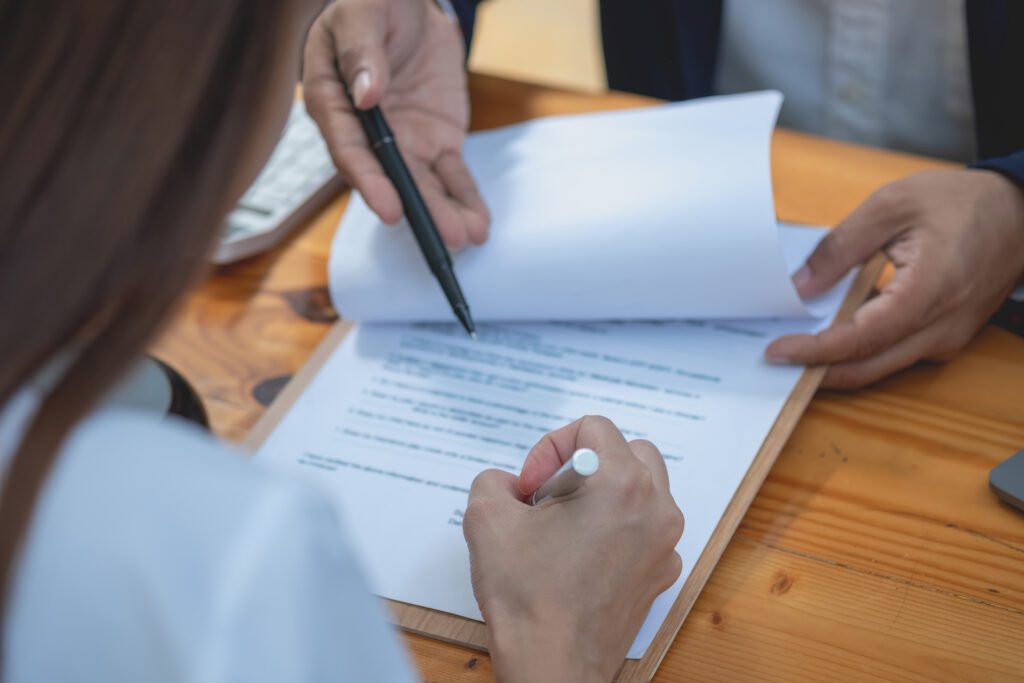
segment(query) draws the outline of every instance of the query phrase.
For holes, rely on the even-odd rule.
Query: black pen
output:
[[[346,84],[342,81],[343,87],[373,150],[385,173],[399,194],[406,218],[431,271],[439,283],[455,315],[472,339],[476,339],[475,327],[469,308],[455,275],[449,254],[413,178],[400,153],[392,132],[378,106],[363,111],[356,106]]]

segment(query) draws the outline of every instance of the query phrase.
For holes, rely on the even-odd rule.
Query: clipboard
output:
[[[694,567],[647,651],[641,659],[625,660],[615,679],[618,683],[646,683],[652,679],[672,643],[785,444],[823,380],[827,366],[807,368],[787,400]],[[416,605],[384,599],[396,624],[405,631],[486,652],[487,648],[487,630],[482,622]],[[302,368],[285,387],[252,429],[244,444],[252,453],[258,450],[355,325],[350,321],[337,322]],[[883,254],[877,254],[861,268],[835,320],[847,320],[868,296],[881,274],[885,261]]]

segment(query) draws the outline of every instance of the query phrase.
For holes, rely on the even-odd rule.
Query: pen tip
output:
[[[454,311],[463,328],[467,333],[471,339],[476,340],[476,328],[467,306],[463,303],[454,306]]]

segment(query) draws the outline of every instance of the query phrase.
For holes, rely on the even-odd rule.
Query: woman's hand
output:
[[[503,681],[609,681],[616,674],[655,597],[672,585],[681,573],[681,559],[674,549],[683,531],[683,517],[670,494],[665,460],[649,441],[626,442],[619,430],[605,417],[585,417],[544,437],[529,454],[519,477],[495,469],[482,472],[474,482],[462,526],[470,551],[474,591],[491,634],[490,648],[497,677]],[[578,449],[593,448],[601,458],[600,469],[577,492],[534,508],[523,502]]]
[[[961,350],[999,307],[1024,272],[1024,190],[995,172],[974,170],[924,172],[881,188],[823,240],[794,280],[802,297],[812,297],[830,288],[851,269],[881,248],[895,267],[895,275],[878,296],[865,303],[848,322],[838,323],[817,335],[790,335],[774,341],[765,352],[770,361],[812,365],[831,364],[823,385],[834,388],[853,388],[867,385],[920,360],[947,360]]]
[[[359,109],[381,106],[445,243],[453,249],[486,241],[489,214],[461,154],[469,119],[464,43],[458,25],[429,0],[338,0],[323,12],[309,32],[305,53],[303,86],[307,108],[319,127],[342,177],[360,192],[370,207],[385,223],[395,224],[404,216],[399,196],[372,152],[339,78],[344,78]]]

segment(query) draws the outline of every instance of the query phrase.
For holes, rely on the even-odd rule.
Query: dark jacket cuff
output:
[[[475,21],[475,12],[477,6],[481,0],[451,0],[451,4],[454,9],[459,21],[466,42],[467,54],[471,43]]]
[[[971,165],[971,168],[989,170],[997,172],[1017,183],[1024,186],[1024,150],[1019,151],[1005,156],[981,160],[981,161]]]

